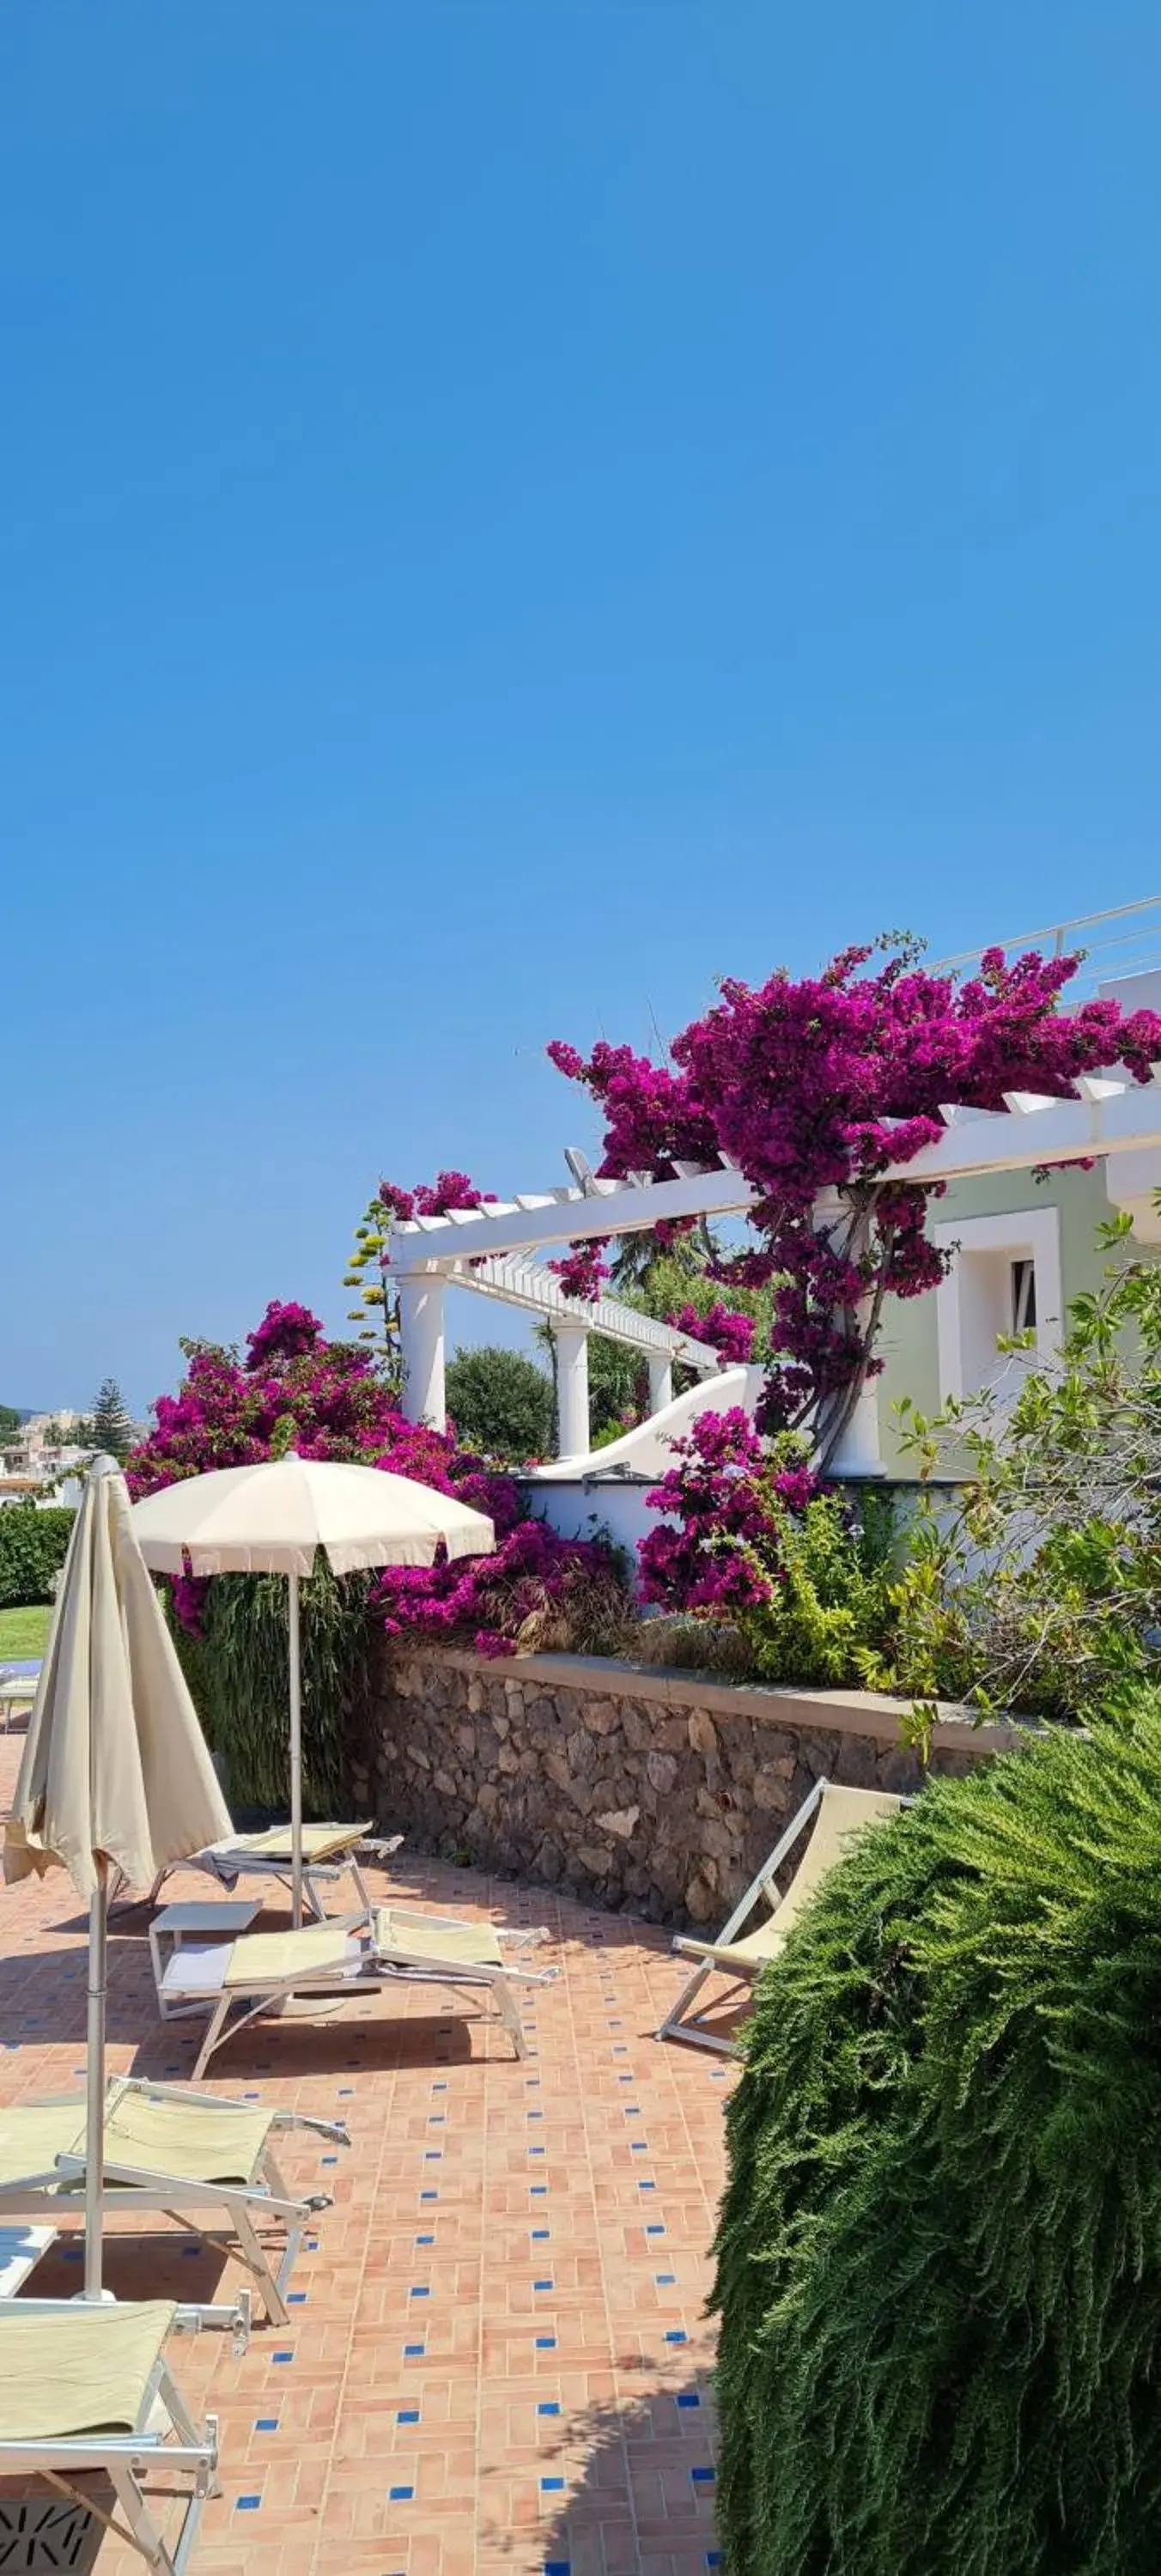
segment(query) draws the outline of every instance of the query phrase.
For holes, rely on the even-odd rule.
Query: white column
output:
[[[426,1424],[441,1432],[446,1428],[444,1308],[445,1279],[442,1273],[417,1271],[398,1278],[400,1343],[403,1366],[402,1412],[407,1421]]]
[[[587,1455],[591,1446],[587,1349],[589,1328],[581,1322],[552,1320],[556,1362],[557,1442],[558,1457],[565,1458]]]
[[[650,1414],[656,1414],[673,1400],[673,1377],[671,1357],[667,1354],[651,1354],[648,1358],[648,1374]]]
[[[829,1473],[836,1476],[845,1475],[880,1476],[885,1472],[880,1449],[877,1377],[866,1381],[829,1465]],[[844,1204],[837,1190],[828,1190],[819,1196],[814,1211],[816,1224],[831,1236],[844,1218]],[[864,1331],[869,1321],[872,1300],[869,1296],[861,1302],[858,1311],[859,1329]]]

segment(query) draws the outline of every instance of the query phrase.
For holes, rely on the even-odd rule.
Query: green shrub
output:
[[[75,1514],[70,1508],[16,1503],[0,1507],[0,1606],[16,1606],[48,1602],[53,1596],[53,1580],[63,1566]]]
[[[826,1886],[761,1984],[744,2075],[729,2112],[729,2179],[718,2231],[716,2301],[721,2313],[722,2529],[730,2576],[1154,2576],[1161,2508],[1161,1695],[1148,1694],[1133,1730],[1098,1721],[1090,1741],[1060,1729],[966,1781],[933,1783],[914,1810],[868,1836]]]
[[[523,1353],[494,1345],[457,1351],[446,1370],[446,1404],[460,1445],[488,1457],[518,1464],[552,1455],[555,1444],[555,1402],[551,1377]]]
[[[882,1650],[894,1621],[891,1597],[895,1544],[891,1496],[867,1493],[858,1501],[835,1489],[823,1489],[797,1511],[772,1494],[769,1503],[771,1537],[776,1543],[779,1578],[766,1601],[739,1607],[733,1615],[749,1654],[750,1669],[762,1680],[778,1683],[839,1687],[863,1682],[866,1657]]]
[[[206,1585],[199,1636],[171,1620],[180,1658],[209,1744],[224,1762],[230,1803],[235,1810],[289,1811],[288,1587],[284,1576],[218,1576]],[[347,1719],[366,1679],[368,1654],[376,1629],[367,1612],[368,1574],[335,1578],[320,1551],[314,1571],[300,1586],[304,1813],[326,1818],[341,1812]]]

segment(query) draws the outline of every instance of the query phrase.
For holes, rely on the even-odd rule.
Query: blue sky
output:
[[[1157,890],[1161,800],[1158,200],[1161,22],[1153,5],[788,5],[771,0],[101,0],[10,0],[0,16],[0,456],[0,832],[6,1076],[0,1108],[0,1399],[84,1403],[109,1371],[138,1408],[175,1377],[177,1333],[241,1334],[272,1295],[305,1297],[338,1324],[347,1233],[380,1171],[409,1182],[451,1162],[498,1189],[561,1178],[560,1145],[588,1139],[586,1113],[541,1058],[546,1038],[669,1032],[706,1002],[715,973],[811,967],[848,938],[900,921],[927,933],[935,954]]]

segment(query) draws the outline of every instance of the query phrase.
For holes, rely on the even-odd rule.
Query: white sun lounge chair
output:
[[[657,2034],[659,2039],[676,2038],[725,2054],[737,2054],[736,2041],[704,2026],[701,2012],[690,2012],[695,1998],[708,1979],[717,1974],[751,1987],[762,1967],[782,1949],[788,1932],[809,1899],[852,1842],[868,1828],[893,1818],[911,1801],[900,1796],[837,1785],[819,1779],[714,1942],[682,1934],[674,1937],[674,1951],[699,1962]],[[813,1830],[788,1889],[781,1895],[775,1882],[778,1868],[813,1819]],[[745,1929],[761,1904],[769,1909],[752,1930]]]
[[[156,2576],[185,2576],[206,2501],[215,2491],[218,2446],[216,2418],[196,2423],[171,2375],[162,2349],[172,2328],[198,2322],[195,2315],[166,2302],[96,2304],[21,2299],[0,2301],[0,2478],[25,2475],[43,2479],[83,2514],[94,2517],[131,2545]],[[191,2481],[178,2533],[170,2545],[146,2500],[144,2479],[155,2468],[171,2489],[175,2471]],[[75,2483],[96,2474],[108,2478],[115,2494],[112,2513]],[[19,2537],[0,2527],[0,2545],[13,2538],[21,2556],[5,2564],[59,2563],[30,2556],[26,2508]]]
[[[287,2324],[286,2291],[306,2226],[332,2203],[330,2194],[292,2194],[283,2180],[270,2143],[275,2134],[298,2128],[334,2143],[349,2144],[345,2124],[184,2091],[131,2078],[114,2078],[107,2094],[103,2209],[123,2215],[166,2213],[197,2234],[224,2247],[254,2275],[271,2322]],[[0,2111],[0,2221],[83,2217],[86,2123],[85,2102],[75,2096],[18,2104]],[[259,2231],[274,2224],[283,2234],[282,2254],[274,2261]],[[232,2324],[232,2308],[202,2309],[206,2323]]]
[[[500,1933],[491,1925],[463,1923],[396,1906],[376,1910],[369,1934],[354,1934],[338,1920],[277,1935],[246,1934],[232,1943],[182,1946],[167,1961],[162,1980],[162,1998],[172,2007],[202,2005],[211,2017],[192,2075],[196,2081],[223,2040],[259,2016],[277,2010],[291,1998],[345,1999],[352,1995],[383,1991],[392,1984],[415,1982],[481,1991],[492,1997],[519,2059],[527,2054],[516,1994],[517,1985],[539,1987],[554,1981],[556,1969],[535,1971],[506,1956],[502,1943],[517,1945],[541,1939],[539,1932]]]
[[[367,1858],[382,1865],[400,1846],[404,1836],[377,1837],[372,1824],[307,1823],[302,1830],[304,1897],[317,1922],[328,1919],[322,1890],[349,1875],[357,1901],[355,1920],[369,1923],[374,1904],[359,1862]],[[237,1832],[173,1866],[202,1871],[230,1892],[243,1876],[265,1878],[291,1888],[292,1857],[289,1825],[281,1824],[252,1833]],[[172,1870],[158,1872],[147,1901],[153,1905]]]

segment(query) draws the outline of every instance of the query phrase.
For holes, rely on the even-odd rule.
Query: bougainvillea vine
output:
[[[740,1287],[775,1283],[775,1354],[767,1374],[761,1421],[768,1431],[813,1421],[820,1464],[832,1457],[866,1380],[880,1365],[873,1352],[885,1295],[912,1297],[937,1284],[945,1265],[926,1233],[926,1205],[934,1189],[884,1177],[942,1136],[941,1103],[999,1111],[1012,1090],[1068,1097],[1078,1076],[1120,1061],[1143,1083],[1161,1052],[1161,1018],[1147,1010],[1126,1017],[1112,999],[1059,1008],[1080,960],[986,952],[975,975],[961,983],[918,967],[914,943],[887,935],[882,942],[846,950],[818,977],[795,980],[780,970],[757,990],[728,979],[715,1006],[675,1037],[666,1066],[601,1040],[588,1058],[561,1041],[547,1050],[559,1071],[585,1086],[605,1117],[602,1176],[671,1178],[676,1164],[733,1160],[754,1192],[754,1248],[718,1261],[714,1276]],[[886,962],[867,972],[877,946]]]
[[[573,1543],[528,1517],[515,1479],[458,1447],[452,1437],[406,1421],[374,1360],[358,1345],[327,1341],[320,1320],[302,1306],[274,1301],[248,1339],[244,1362],[233,1351],[195,1340],[182,1344],[188,1365],[177,1396],[161,1395],[154,1405],[154,1427],[125,1463],[132,1498],[211,1469],[256,1463],[294,1447],[301,1456],[375,1466],[456,1496],[488,1515],[496,1533],[495,1553],[419,1569],[385,1568],[375,1590],[388,1633],[467,1631],[486,1654],[509,1651],[534,1593],[537,1607],[566,1602],[587,1577],[616,1582],[611,1552],[599,1543]],[[173,1588],[178,1617],[196,1631],[206,1587],[201,1581],[180,1580]]]

